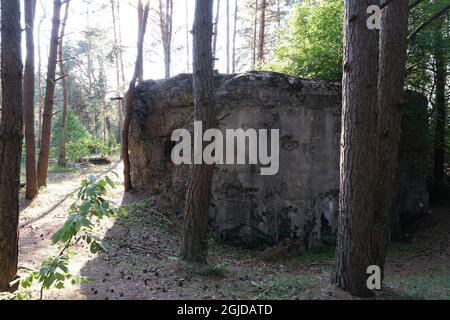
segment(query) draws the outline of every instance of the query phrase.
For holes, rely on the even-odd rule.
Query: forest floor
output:
[[[356,299],[329,284],[335,249],[326,247],[302,254],[276,256],[271,262],[262,251],[252,251],[223,246],[210,240],[209,263],[208,267],[195,267],[182,264],[177,259],[181,242],[182,217],[159,212],[148,197],[140,195],[124,195],[121,178],[114,178],[119,186],[108,193],[109,198],[126,207],[130,216],[117,221],[108,220],[101,223],[95,232],[104,240],[107,250],[96,255],[90,254],[87,249],[77,248],[78,255],[71,260],[70,267],[72,273],[91,278],[88,283],[60,290],[54,289],[45,293],[44,299],[251,299]],[[389,250],[386,271],[386,288],[377,294],[377,299],[450,299],[450,202],[434,208],[432,213],[413,228],[406,231],[404,241],[393,244]],[[108,175],[113,178],[111,171],[122,173],[121,164],[111,166],[92,166],[81,171],[52,169],[49,175],[49,185],[32,203],[21,197],[20,242],[19,264],[23,275],[29,269],[37,268],[43,258],[58,251],[50,242],[51,235],[61,227],[67,216],[67,209],[74,200],[74,196],[82,178],[88,175]]]

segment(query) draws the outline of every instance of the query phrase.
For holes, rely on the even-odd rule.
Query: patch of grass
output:
[[[197,275],[202,277],[209,278],[219,279],[226,278],[230,271],[229,266],[225,263],[219,263],[207,265],[194,264],[182,262],[183,261],[177,261],[177,268],[182,272],[192,275]]]
[[[223,263],[217,263],[219,264],[214,264],[204,267],[199,271],[199,275],[204,277],[213,278],[225,278],[229,272],[230,270],[227,264]]]
[[[435,299],[450,300],[450,268],[446,267],[435,266],[425,270],[427,271],[404,274],[387,275],[386,277],[385,284],[395,290],[400,292],[402,296],[406,296],[411,299],[424,300],[422,299],[431,300]]]
[[[315,249],[310,250],[305,252],[301,255],[293,258],[293,262],[301,264],[322,263],[326,263],[334,261],[335,255],[335,247],[331,246],[322,246],[322,247]]]
[[[319,285],[315,279],[305,276],[284,275],[282,276],[277,276],[264,281],[256,282],[251,283],[255,286],[254,293],[256,300],[288,300],[309,299],[316,298]]]

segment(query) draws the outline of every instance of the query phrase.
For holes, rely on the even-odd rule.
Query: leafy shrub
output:
[[[40,286],[40,299],[43,299],[43,292],[53,287],[59,289],[63,289],[68,281],[73,285],[83,283],[88,281],[87,277],[78,276],[71,274],[68,267],[70,258],[77,254],[72,249],[76,244],[83,243],[87,244],[91,253],[95,254],[104,246],[101,240],[94,232],[95,223],[105,218],[118,218],[128,215],[127,211],[121,207],[115,206],[109,201],[104,198],[108,187],[116,188],[114,182],[106,175],[102,180],[92,176],[83,180],[80,188],[77,194],[77,200],[69,207],[69,215],[63,226],[52,236],[51,240],[54,245],[59,245],[61,249],[58,255],[52,255],[47,257],[41,261],[39,270],[31,273],[21,281],[21,287],[26,291],[20,291],[15,294],[3,298],[11,300],[30,299],[32,294],[28,290],[36,281]]]

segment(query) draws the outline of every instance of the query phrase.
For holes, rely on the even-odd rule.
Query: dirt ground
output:
[[[123,172],[120,163],[113,166],[99,166],[87,168],[75,173],[50,173],[49,186],[31,203],[21,199],[20,247],[20,270],[22,275],[30,269],[37,268],[40,260],[59,250],[50,243],[50,236],[61,227],[67,215],[67,209],[70,204],[82,178],[88,175],[101,175],[108,174],[119,186],[108,193],[108,197],[118,204],[124,205],[129,210],[129,217],[116,221],[103,221],[95,231],[104,240],[107,250],[96,255],[90,254],[86,248],[77,248],[78,255],[71,260],[70,267],[72,273],[91,278],[88,283],[59,290],[53,289],[44,293],[44,299],[252,299],[355,299],[344,292],[330,285],[330,278],[335,249],[326,247],[312,252],[283,255],[268,259],[267,252],[243,250],[221,245],[210,240],[209,266],[205,267],[188,266],[179,262],[178,255],[181,242],[182,217],[162,212],[155,207],[151,198],[140,195],[124,195],[122,181],[110,172]],[[450,204],[443,204],[433,209],[432,213],[412,229],[406,231],[404,241],[392,245],[389,251],[386,272],[386,288],[377,294],[377,299],[450,299]]]

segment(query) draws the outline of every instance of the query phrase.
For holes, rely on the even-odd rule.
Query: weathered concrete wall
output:
[[[219,118],[226,116],[221,122],[220,129],[280,129],[280,170],[277,176],[261,176],[258,165],[216,166],[213,184],[213,196],[210,214],[212,230],[218,239],[228,243],[252,247],[267,243],[275,243],[287,237],[303,241],[306,247],[311,248],[319,245],[324,234],[335,232],[337,227],[339,176],[339,154],[341,103],[341,84],[322,81],[303,80],[279,74],[261,72],[238,75],[217,75],[215,79],[217,103]],[[173,166],[170,157],[174,144],[170,140],[173,130],[193,127],[192,76],[180,75],[171,79],[160,81],[148,81],[138,87],[131,127],[130,144],[133,183],[139,189],[158,196],[160,205],[181,214],[183,210],[187,179],[190,169],[186,166]]]

